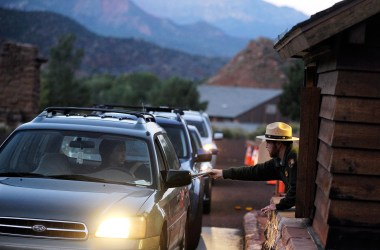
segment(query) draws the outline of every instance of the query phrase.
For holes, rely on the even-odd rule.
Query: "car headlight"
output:
[[[213,144],[205,144],[204,146],[203,144],[203,149],[207,150],[208,151],[212,151],[213,147],[214,149]]]
[[[114,218],[109,218],[102,221],[97,230],[95,234],[96,237],[109,238],[144,238],[146,231],[146,219],[143,217],[133,217],[129,218],[125,217],[112,217]]]

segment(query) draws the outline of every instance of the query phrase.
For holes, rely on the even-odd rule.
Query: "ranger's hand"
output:
[[[218,179],[223,178],[223,171],[220,169],[212,169],[210,173],[208,174],[214,179]]]

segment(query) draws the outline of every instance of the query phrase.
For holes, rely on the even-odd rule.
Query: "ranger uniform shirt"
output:
[[[275,205],[277,210],[283,210],[291,208],[295,205],[296,195],[297,164],[297,154],[295,150],[289,147],[285,154],[284,161],[283,159],[282,163],[280,158],[274,158],[266,162],[249,167],[245,166],[241,167],[236,167],[223,170],[223,178],[226,179],[240,180],[255,181],[280,180],[284,182],[286,189],[286,194],[284,198],[280,200],[279,204]]]

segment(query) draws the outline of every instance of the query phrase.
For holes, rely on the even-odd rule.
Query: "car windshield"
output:
[[[208,131],[205,123],[201,121],[199,121],[189,120],[185,118],[186,122],[190,125],[191,125],[195,126],[198,130],[202,138],[203,137],[208,137]]]
[[[152,171],[147,142],[139,138],[80,131],[33,130],[16,132],[2,147],[0,153],[0,176],[51,177],[63,179],[93,181],[111,183],[119,183],[145,185],[152,185]]]

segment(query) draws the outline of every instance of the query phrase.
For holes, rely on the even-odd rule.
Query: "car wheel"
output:
[[[200,201],[198,207],[196,218],[194,220],[191,224],[191,228],[189,225],[189,233],[187,239],[187,243],[188,249],[196,249],[196,248],[198,245],[200,238],[202,229],[203,209],[203,204],[201,200]]]
[[[167,244],[166,229],[167,228],[163,227],[161,233],[160,237],[160,241],[159,250],[166,250],[167,248]]]
[[[211,203],[209,199],[208,201],[204,201],[204,202],[203,206],[204,204],[204,209],[203,213],[205,214],[209,214],[211,210]]]
[[[180,247],[181,250],[186,250],[191,249],[188,246],[188,244],[187,240],[189,236],[188,233],[189,235],[189,218],[187,218],[186,222],[185,229],[182,239]]]
[[[205,198],[203,200],[203,213],[205,214],[209,214],[211,211],[211,205],[212,189],[212,185],[211,181],[214,179],[210,178],[209,177],[207,184],[206,192],[205,193]]]

